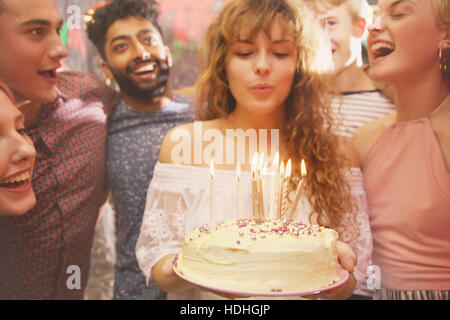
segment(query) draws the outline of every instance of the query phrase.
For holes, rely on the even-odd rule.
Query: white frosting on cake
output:
[[[291,292],[306,291],[327,286],[338,280],[336,268],[337,264],[336,243],[338,235],[334,230],[314,225],[307,225],[297,221],[292,222],[286,225],[284,221],[267,219],[262,223],[258,224],[250,219],[237,220],[233,219],[216,224],[216,230],[208,233],[208,227],[204,226],[191,232],[186,236],[182,252],[178,255],[177,266],[177,271],[189,279],[210,286],[221,288],[251,292]]]

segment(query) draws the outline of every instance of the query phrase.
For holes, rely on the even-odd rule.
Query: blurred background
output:
[[[160,10],[160,22],[163,29],[163,39],[170,49],[174,60],[174,65],[171,71],[170,85],[174,90],[195,84],[198,74],[198,50],[205,29],[218,12],[228,0],[159,0]],[[88,10],[94,10],[105,3],[105,1],[91,0],[57,0],[61,14],[66,22],[62,32],[62,39],[69,49],[69,56],[64,61],[66,70],[87,71],[103,77],[99,65],[100,58],[94,46],[88,39],[84,30],[85,16]]]
[[[204,32],[211,21],[225,4],[231,0],[159,0],[160,12],[160,22],[163,29],[164,40],[171,50],[174,60],[174,65],[171,71],[170,84],[173,89],[178,89],[193,85],[198,77],[198,50],[202,40]],[[88,10],[94,10],[107,1],[89,0],[57,0],[60,11],[66,22],[62,34],[63,41],[69,49],[69,57],[64,61],[66,70],[87,71],[104,78],[99,66],[100,59],[94,46],[88,39],[84,30],[85,16]],[[378,0],[368,0],[370,4],[375,5]]]

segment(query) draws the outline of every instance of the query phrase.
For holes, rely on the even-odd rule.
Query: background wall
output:
[[[160,8],[160,20],[164,35],[164,40],[171,50],[174,60],[174,66],[171,71],[170,83],[173,89],[177,89],[193,85],[198,77],[198,49],[201,44],[204,32],[208,25],[228,0],[159,0]],[[103,75],[99,67],[100,58],[95,47],[87,38],[84,28],[84,15],[88,9],[99,5],[105,1],[93,0],[56,0],[62,15],[66,22],[63,38],[69,49],[69,56],[64,62],[64,69],[91,72],[103,78]],[[377,0],[369,0],[369,4],[376,4]]]

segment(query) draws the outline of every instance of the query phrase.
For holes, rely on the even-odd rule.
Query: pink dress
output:
[[[364,162],[364,183],[367,196],[374,244],[373,263],[381,268],[381,283],[384,288],[399,290],[450,290],[450,174],[446,166],[441,149],[429,119],[427,117],[407,122],[398,122],[389,127],[378,140],[367,156]]]

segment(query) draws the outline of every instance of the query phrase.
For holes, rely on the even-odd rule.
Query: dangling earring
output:
[[[115,89],[116,87],[115,81],[108,78],[106,78],[105,81],[106,85],[110,87],[111,88]]]
[[[439,67],[444,78],[445,79],[450,82],[450,74],[449,61],[450,49],[441,50],[443,49],[441,47],[439,50]]]

